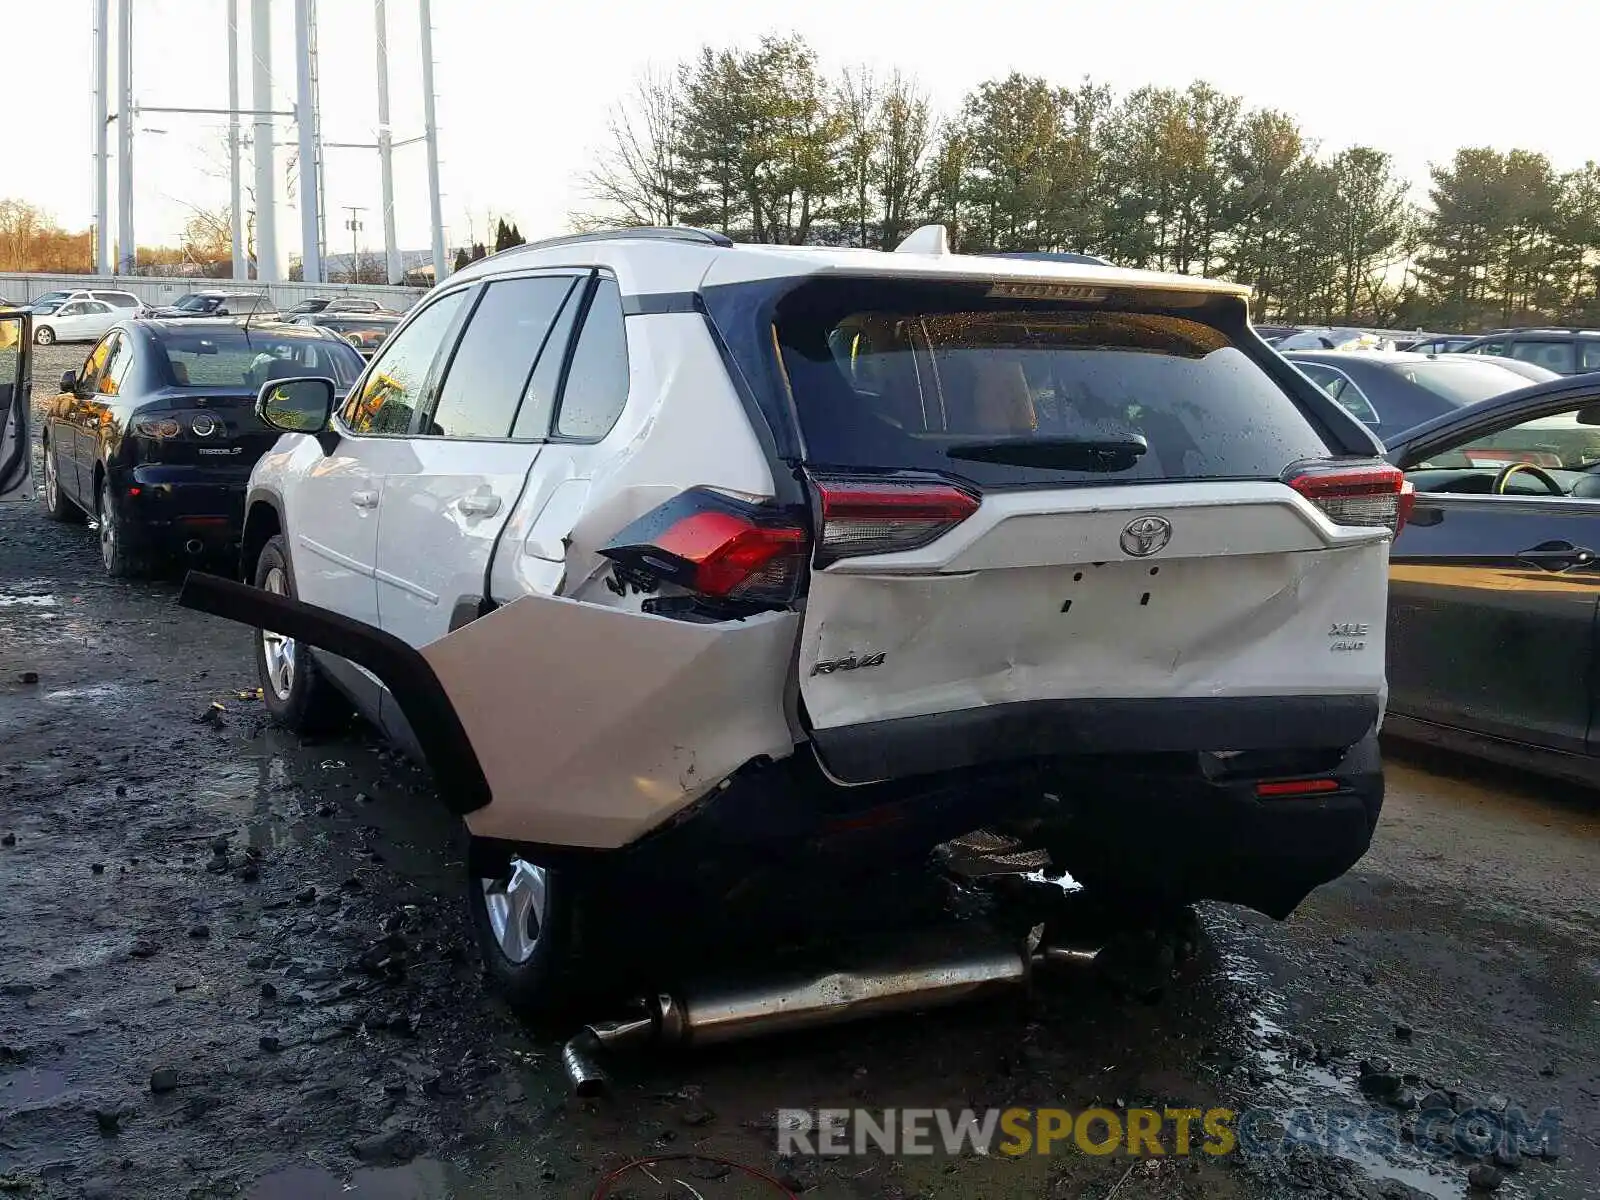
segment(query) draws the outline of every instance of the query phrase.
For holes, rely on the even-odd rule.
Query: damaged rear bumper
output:
[[[1196,730],[1179,731],[1191,749],[1054,754],[947,768],[870,785],[842,786],[806,748],[796,754],[781,715],[783,670],[793,645],[792,613],[743,622],[732,632],[561,601],[519,601],[419,651],[370,625],[232,581],[191,572],[179,600],[186,606],[289,635],[353,661],[381,679],[403,711],[448,803],[478,836],[473,853],[490,858],[520,853],[546,865],[644,886],[667,883],[686,900],[726,898],[751,879],[801,867],[831,890],[923,859],[935,846],[977,828],[1007,827],[1090,888],[1156,903],[1231,901],[1283,918],[1313,889],[1343,874],[1367,851],[1384,797],[1374,712],[1353,703],[1324,721],[1316,738],[1271,739],[1242,753],[1215,754],[1192,749]],[[585,675],[555,668],[587,649],[600,664]],[[1294,795],[1270,785],[1310,778],[1324,790]],[[696,760],[679,766],[670,752],[699,738]],[[620,674],[618,664],[649,664],[649,671]]]

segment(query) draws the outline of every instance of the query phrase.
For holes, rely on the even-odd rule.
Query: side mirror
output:
[[[332,380],[318,377],[307,377],[270,381],[262,386],[258,394],[255,412],[262,421],[274,429],[291,433],[316,434],[325,430],[329,424],[335,400],[335,388]]]
[[[72,393],[76,391],[78,380],[77,372],[73,370],[67,370],[62,373],[60,380],[60,392],[65,393]]]

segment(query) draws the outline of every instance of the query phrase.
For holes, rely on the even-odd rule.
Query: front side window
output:
[[[59,311],[58,315],[62,317],[69,317],[85,315],[91,310],[88,303],[79,301],[66,304]]]
[[[222,302],[217,298],[195,295],[188,295],[178,301],[175,307],[186,312],[207,313],[214,311]]]
[[[1563,412],[1525,421],[1489,434],[1477,434],[1457,445],[1432,453],[1419,469],[1470,468],[1492,473],[1517,462],[1559,472],[1584,472],[1593,475],[1591,468],[1600,469],[1600,407],[1591,400]],[[1595,494],[1577,479],[1559,478],[1565,490],[1584,497]],[[1508,489],[1550,494],[1547,486],[1529,484],[1528,488]]]
[[[99,390],[100,382],[111,353],[115,335],[104,339],[92,350],[79,374],[79,387],[83,392],[93,393]]]
[[[1518,339],[1511,344],[1510,357],[1535,364],[1560,374],[1576,374],[1576,348],[1571,341],[1548,339]]]
[[[1507,352],[1507,342],[1503,340],[1495,340],[1464,348],[1463,353],[1478,355],[1505,356]]]
[[[465,438],[509,438],[518,405],[557,315],[576,281],[570,276],[541,276],[491,282],[472,312],[440,386],[437,404],[427,430],[430,435]]]
[[[422,404],[432,365],[455,320],[468,290],[462,289],[441,297],[421,312],[410,323],[384,346],[359,390],[351,396],[342,413],[342,420],[353,433],[392,436],[408,434],[416,409]]]
[[[596,282],[562,390],[556,424],[557,435],[580,440],[597,440],[609,432],[623,411],[628,396],[629,374],[625,324],[617,281],[603,278]]]

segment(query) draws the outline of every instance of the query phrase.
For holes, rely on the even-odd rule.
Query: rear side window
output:
[[[541,276],[490,282],[470,317],[441,384],[436,410],[425,432],[435,436],[503,439],[509,437],[519,403],[535,363],[574,280],[568,276]]]
[[[597,281],[573,355],[561,397],[555,432],[562,437],[596,441],[610,431],[626,405],[629,377],[625,327],[618,284],[614,280],[603,278]]]
[[[1221,478],[1277,478],[1292,461],[1328,454],[1327,444],[1289,396],[1218,327],[1171,313],[986,305],[969,290],[920,287],[919,304],[905,303],[908,285],[879,285],[897,304],[870,305],[875,284],[815,283],[780,305],[775,329],[809,461],[828,467],[951,471],[986,486]]]
[[[1576,348],[1570,340],[1547,340],[1519,339],[1512,343],[1510,349],[1511,357],[1538,365],[1560,374],[1576,374]]]
[[[1529,385],[1529,381],[1513,371],[1492,363],[1474,361],[1465,357],[1408,363],[1391,368],[1396,375],[1458,406],[1472,404]]]

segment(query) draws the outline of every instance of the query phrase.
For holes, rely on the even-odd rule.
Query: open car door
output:
[[[19,310],[0,309],[0,500],[31,500],[31,458],[28,432],[29,428],[31,323],[27,313]]]

